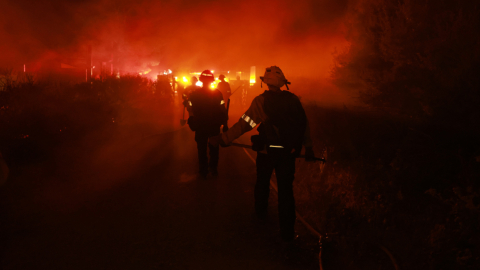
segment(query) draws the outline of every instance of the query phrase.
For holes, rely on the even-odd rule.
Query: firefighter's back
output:
[[[223,99],[221,93],[217,90],[212,90],[201,88],[191,94],[190,98],[193,114],[195,117],[195,119],[198,123],[198,131],[204,132],[211,133],[215,130],[215,134],[218,133],[220,127],[223,123],[224,119],[224,113],[221,109],[220,105]]]
[[[261,95],[264,99],[264,111],[268,118],[259,129],[260,134],[271,144],[284,146],[285,148],[296,149],[301,149],[306,126],[306,116],[304,110],[300,101],[296,95],[288,91],[266,91]]]

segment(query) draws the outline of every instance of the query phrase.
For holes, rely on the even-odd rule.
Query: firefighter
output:
[[[200,88],[197,85],[198,80],[196,76],[192,76],[190,81],[191,83],[191,85],[187,86],[184,91],[184,95],[185,93],[188,97],[192,92]]]
[[[252,147],[257,153],[256,163],[257,177],[254,193],[255,203],[255,212],[259,218],[265,218],[267,213],[270,179],[273,171],[275,169],[278,187],[278,205],[280,234],[282,239],[286,241],[292,241],[295,237],[294,225],[296,220],[293,190],[293,185],[295,170],[295,158],[299,156],[303,145],[305,149],[306,160],[311,161],[314,157],[306,115],[298,97],[292,93],[279,89],[284,85],[290,84],[279,67],[273,66],[266,69],[264,76],[259,79],[268,86],[268,90],[254,99],[245,114],[227,132],[210,138],[210,144],[228,146],[232,141],[256,127],[259,134],[252,136]]]
[[[197,144],[199,164],[199,176],[205,179],[210,169],[211,174],[216,177],[217,173],[217,168],[219,156],[219,149],[218,145],[212,145],[208,143],[208,138],[220,134],[220,128],[222,125],[226,126],[227,119],[227,115],[225,106],[225,102],[221,93],[218,89],[211,89],[210,86],[214,81],[214,77],[211,71],[206,70],[201,73],[199,80],[203,83],[202,87],[191,93],[189,101],[189,104],[191,108],[191,113],[188,120],[188,123],[192,131],[195,131],[195,140]],[[208,161],[207,154],[207,146],[209,150],[210,161]]]
[[[218,84],[218,88],[220,92],[221,92],[223,96],[225,101],[226,101],[230,98],[231,94],[231,90],[230,85],[229,83],[225,81],[225,75],[222,74],[218,76],[220,81]]]

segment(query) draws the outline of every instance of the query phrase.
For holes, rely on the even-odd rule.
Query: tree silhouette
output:
[[[366,0],[359,4],[348,22],[348,35],[351,45],[348,51],[336,55],[336,65],[333,71],[333,79],[337,85],[358,93],[361,100],[372,107],[381,108],[389,112],[422,119],[434,117],[440,117],[454,122],[468,118],[478,124],[478,108],[480,83],[478,74],[480,70],[480,18],[478,2],[445,0],[433,1],[421,0],[417,1],[409,0]]]

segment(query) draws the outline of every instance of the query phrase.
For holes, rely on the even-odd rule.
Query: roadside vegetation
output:
[[[149,134],[148,128],[154,129],[153,125],[144,123],[160,122],[159,115],[170,112],[172,100],[155,94],[155,83],[139,76],[124,76],[119,79],[111,78],[101,81],[97,80],[90,83],[73,84],[59,80],[36,80],[32,77],[24,77],[12,76],[14,70],[3,70],[5,80],[0,96],[0,151],[10,166],[16,166],[45,159],[49,157],[57,146],[64,144],[74,144],[86,136],[90,136],[100,144],[119,132],[119,127],[134,126],[144,133]]]
[[[337,61],[331,78],[340,88],[348,91],[366,106],[362,108],[327,109],[310,104],[307,108],[318,153],[324,153],[328,162],[323,166],[299,162],[296,196],[299,209],[322,233],[330,235],[326,242],[325,252],[333,251],[346,254],[341,261],[346,269],[362,269],[362,261],[389,259],[379,246],[387,248],[403,269],[480,269],[480,236],[478,232],[480,225],[480,113],[480,78],[480,20],[478,4],[468,1],[372,1],[362,1],[351,17],[349,28],[350,49],[336,55]]]

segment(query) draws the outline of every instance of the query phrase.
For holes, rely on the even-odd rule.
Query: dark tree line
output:
[[[480,265],[480,236],[478,232],[480,207],[480,63],[480,5],[478,1],[428,0],[365,0],[357,3],[347,20],[347,36],[351,44],[347,51],[337,53],[332,78],[337,86],[348,91],[366,105],[368,111],[360,112],[346,109],[333,111],[320,108],[308,108],[317,140],[323,143],[330,162],[320,175],[321,182],[308,182],[309,189],[318,191],[310,198],[318,198],[316,213],[312,215],[312,219],[318,218],[318,227],[328,232],[338,232],[338,239],[345,239],[346,246],[351,246],[353,237],[363,241],[376,241],[386,245],[405,269],[477,269]],[[358,255],[363,249],[352,247],[350,251]]]
[[[336,83],[342,87],[357,91],[361,100],[372,107],[381,108],[391,113],[396,113],[419,119],[443,118],[453,125],[460,120],[461,124],[472,125],[478,124],[479,118],[477,105],[480,100],[480,79],[478,75],[480,70],[480,9],[478,1],[467,1],[441,0],[437,1],[389,0],[367,0],[360,3],[350,21],[348,37],[351,43],[350,51],[337,54],[337,61],[333,76]]]

